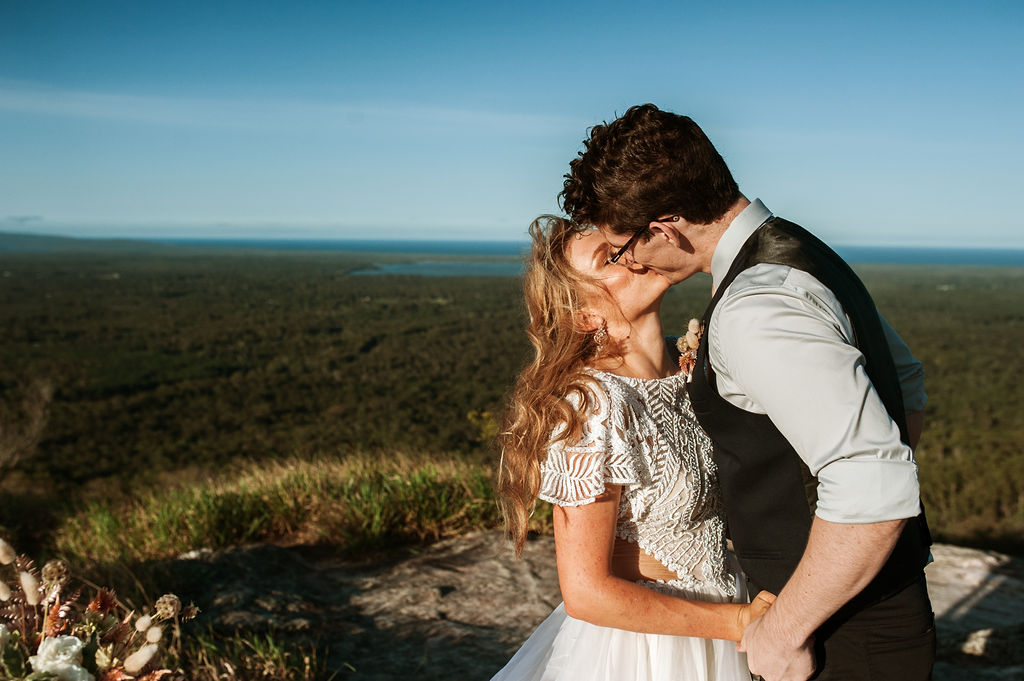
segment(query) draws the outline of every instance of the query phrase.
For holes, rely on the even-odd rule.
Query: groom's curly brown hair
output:
[[[724,161],[702,130],[688,117],[660,110],[652,103],[632,107],[612,122],[594,126],[584,144],[584,150],[571,163],[560,196],[562,208],[576,223],[606,227],[616,233],[632,233],[657,218],[677,214],[693,224],[709,224],[724,215],[740,196],[738,186]]]

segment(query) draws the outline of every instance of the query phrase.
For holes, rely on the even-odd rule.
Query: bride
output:
[[[745,658],[735,647],[747,623],[765,612],[775,598],[764,591],[748,605],[742,577],[724,545],[724,522],[710,443],[691,412],[676,346],[664,338],[658,312],[670,282],[636,263],[612,264],[610,247],[597,231],[583,230],[560,218],[547,216],[531,224],[533,248],[524,286],[530,320],[528,332],[537,354],[519,376],[501,435],[502,459],[499,475],[499,494],[508,532],[518,555],[525,543],[529,515],[537,498],[552,503],[558,576],[563,601],[491,681],[669,681],[750,681]]]

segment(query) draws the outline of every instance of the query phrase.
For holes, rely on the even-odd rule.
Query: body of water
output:
[[[924,265],[941,265],[1024,266],[1024,249],[967,249],[945,248],[889,247],[834,246],[835,251],[850,263],[864,263]]]
[[[521,257],[528,253],[529,243],[516,241],[418,241],[340,240],[229,239],[217,240],[191,239],[167,239],[160,242],[183,246],[224,249],[383,253],[428,256],[416,262],[375,264],[374,268],[352,272],[361,275],[468,276],[516,276],[522,272]],[[995,266],[1024,266],[1024,249],[978,249],[836,246],[835,251],[852,264],[956,265]],[[466,255],[507,256],[517,259],[502,262],[465,260]],[[446,261],[436,258],[443,255],[460,255],[460,260]]]

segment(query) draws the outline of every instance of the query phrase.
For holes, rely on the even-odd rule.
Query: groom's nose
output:
[[[636,272],[645,269],[645,266],[635,260],[631,252],[624,255],[617,264],[621,265],[632,272]]]

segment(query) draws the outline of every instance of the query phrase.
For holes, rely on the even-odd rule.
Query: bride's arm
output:
[[[553,514],[558,576],[565,608],[568,615],[594,624],[639,632],[735,640],[740,640],[746,624],[766,611],[773,597],[763,591],[752,605],[690,601],[667,595],[615,576],[612,572],[612,551],[621,488],[609,485],[606,492],[591,503],[579,506],[555,506]]]

